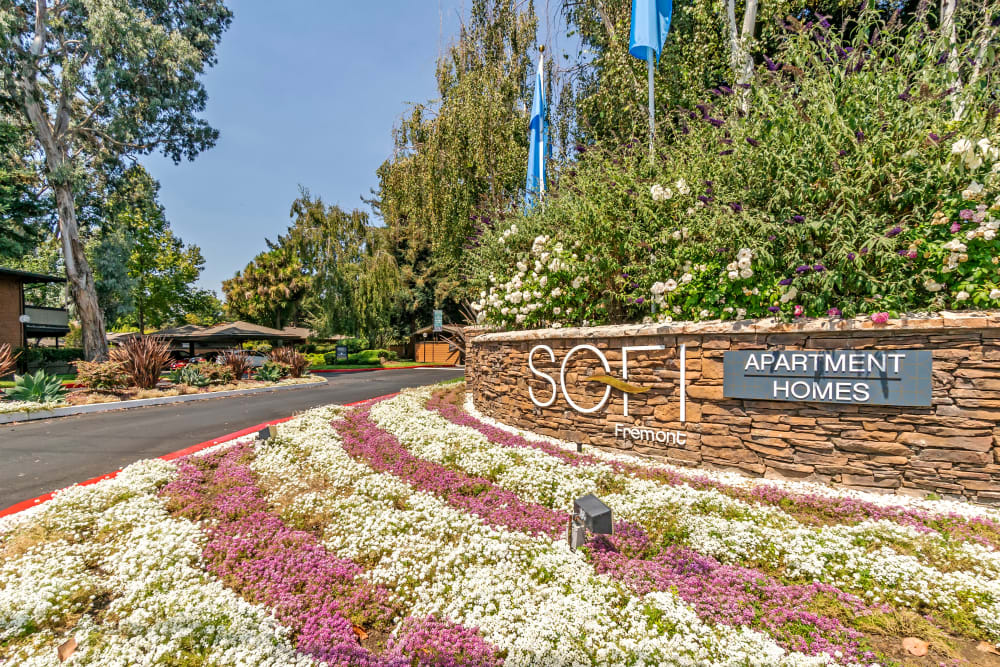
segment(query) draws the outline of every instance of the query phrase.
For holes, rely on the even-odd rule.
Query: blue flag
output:
[[[629,51],[631,55],[641,60],[646,60],[651,50],[656,60],[658,60],[670,26],[672,11],[672,0],[632,0],[632,16]]]
[[[548,149],[548,130],[546,120],[546,103],[543,84],[543,62],[540,58],[538,70],[536,74],[532,108],[529,129],[529,150],[526,189],[525,205],[528,209],[533,208],[539,196],[545,193],[546,181],[546,160]]]

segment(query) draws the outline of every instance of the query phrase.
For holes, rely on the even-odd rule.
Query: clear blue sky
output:
[[[264,237],[273,239],[289,225],[289,209],[300,183],[329,203],[369,209],[358,199],[376,185],[375,169],[392,153],[391,131],[408,107],[406,102],[421,102],[435,97],[435,61],[457,33],[463,0],[392,0],[385,2],[233,0],[230,4],[236,17],[221,41],[218,64],[204,78],[210,100],[204,117],[222,133],[216,147],[179,166],[156,154],[141,161],[162,184],[161,199],[172,227],[185,242],[200,245],[207,262],[199,284],[221,295],[221,284],[264,248]]]

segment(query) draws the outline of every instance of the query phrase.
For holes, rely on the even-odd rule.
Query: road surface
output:
[[[251,426],[326,404],[352,402],[396,392],[403,388],[433,383],[461,376],[463,369],[414,368],[387,371],[329,374],[325,385],[289,389],[240,397],[224,398],[67,417],[0,426],[0,510],[27,499],[116,470],[137,460],[159,456]]]

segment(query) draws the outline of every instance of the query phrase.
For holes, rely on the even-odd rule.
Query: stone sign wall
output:
[[[878,326],[867,320],[809,321],[787,324],[767,320],[754,322],[616,326],[481,334],[470,340],[466,370],[469,387],[478,409],[500,421],[570,441],[649,454],[676,464],[741,470],[752,475],[816,480],[855,487],[920,495],[932,492],[1000,505],[1000,311],[897,320]],[[724,353],[738,350],[891,351],[926,350],[932,352],[930,405],[877,405],[862,401],[841,403],[730,398],[724,395]]]

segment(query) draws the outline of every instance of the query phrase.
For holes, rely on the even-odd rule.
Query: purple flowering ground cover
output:
[[[330,555],[313,533],[292,529],[271,512],[248,464],[255,452],[250,444],[241,444],[200,457],[192,456],[178,461],[178,476],[161,490],[171,509],[178,515],[206,522],[208,538],[203,554],[207,569],[250,602],[269,607],[280,622],[292,630],[298,650],[330,665],[396,667],[416,665],[497,667],[502,661],[498,651],[483,640],[476,630],[432,618],[405,618],[394,637],[362,647],[358,637],[387,637],[394,617],[404,615],[387,590],[358,579],[363,570],[357,563]]]
[[[549,443],[529,440],[478,420],[456,404],[456,390],[438,392],[426,405],[453,423],[475,429],[494,443],[509,447],[534,448],[556,457],[571,465],[598,464],[610,465],[616,472],[625,473],[671,485],[686,484],[696,489],[714,489],[732,498],[780,509],[802,523],[815,525],[832,522],[854,524],[872,520],[890,520],[923,532],[937,532],[953,538],[968,539],[993,548],[1000,548],[1000,524],[983,517],[966,517],[956,514],[938,514],[915,508],[881,505],[859,499],[843,497],[835,498],[814,494],[797,493],[773,486],[759,485],[749,488],[728,485],[701,475],[687,474],[618,461],[608,461],[583,453],[571,452]]]
[[[640,526],[617,522],[615,536],[593,538],[584,551],[599,574],[606,574],[640,595],[653,591],[673,591],[693,608],[703,621],[730,626],[747,626],[767,632],[784,648],[812,655],[829,654],[849,664],[875,659],[863,633],[847,624],[844,620],[886,611],[887,607],[873,607],[833,586],[823,584],[787,585],[756,569],[724,565],[689,548],[676,545],[656,545]],[[433,494],[455,508],[475,514],[491,525],[533,534],[541,532],[559,540],[565,533],[568,516],[539,504],[527,502],[511,492],[498,488],[493,482],[415,456],[394,436],[369,420],[370,405],[354,409],[332,425],[342,438],[344,448],[350,455],[377,470],[394,475],[419,490]],[[812,606],[838,610],[843,619],[810,610]]]

